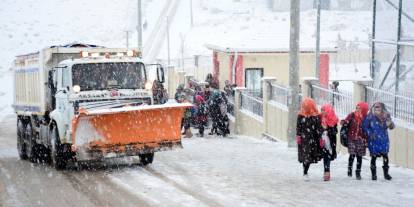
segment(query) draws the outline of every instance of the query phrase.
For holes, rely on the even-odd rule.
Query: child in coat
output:
[[[376,159],[379,157],[383,157],[383,166],[384,178],[387,180],[391,180],[392,178],[389,174],[389,161],[388,157],[389,149],[389,140],[388,129],[394,129],[395,125],[392,120],[390,114],[387,110],[385,104],[380,102],[376,102],[371,108],[370,112],[365,119],[363,123],[363,129],[368,137],[368,147],[370,152],[371,158],[371,166],[372,180],[377,180],[376,167]]]

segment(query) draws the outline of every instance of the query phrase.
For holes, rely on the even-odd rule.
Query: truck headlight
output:
[[[80,86],[79,85],[75,85],[74,87],[73,85],[73,90],[75,93],[79,93],[81,90]]]
[[[145,85],[145,89],[149,90],[152,89],[152,83],[151,82],[147,82]]]

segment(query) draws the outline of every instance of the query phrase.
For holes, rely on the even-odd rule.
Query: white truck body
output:
[[[55,166],[61,167],[66,165],[66,161],[74,156],[78,161],[104,158],[109,155],[143,155],[144,164],[151,163],[155,151],[181,146],[180,126],[182,113],[191,105],[164,106],[160,105],[148,108],[142,106],[153,104],[152,85],[148,82],[146,68],[141,58],[137,57],[136,53],[123,48],[108,48],[83,45],[78,45],[46,48],[38,52],[17,56],[15,62],[14,102],[13,107],[18,117],[17,125],[19,155],[22,159],[36,157],[37,152],[43,150],[49,153]],[[164,72],[162,67],[157,64],[156,77],[159,83],[164,83]]]

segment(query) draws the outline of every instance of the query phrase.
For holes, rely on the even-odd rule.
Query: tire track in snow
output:
[[[145,170],[149,173],[153,175],[164,182],[171,185],[172,186],[183,192],[204,203],[208,206],[220,207],[224,205],[217,202],[217,201],[202,194],[197,192],[196,189],[191,189],[178,183],[175,181],[169,178],[163,174],[150,167],[144,167]]]
[[[74,188],[80,192],[85,194],[90,200],[92,204],[93,203],[97,206],[149,206],[153,206],[146,200],[148,199],[141,198],[137,195],[117,184],[113,182],[109,179],[108,175],[103,172],[94,172],[88,171],[86,172],[64,172],[65,175]]]

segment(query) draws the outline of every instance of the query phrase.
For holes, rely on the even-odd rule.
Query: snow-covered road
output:
[[[394,180],[388,182],[384,181],[381,173],[377,182],[369,180],[368,160],[364,160],[361,182],[346,176],[346,156],[341,156],[332,163],[332,182],[322,182],[322,168],[321,163],[310,167],[310,181],[303,180],[301,166],[297,161],[296,150],[287,148],[285,143],[278,143],[246,137],[219,138],[215,137],[183,139],[184,149],[157,153],[153,164],[146,167],[135,165],[112,165],[108,167],[102,166],[95,169],[56,171],[49,166],[18,160],[15,144],[15,117],[11,115],[5,117],[0,125],[0,206],[196,206],[411,206],[414,202],[414,171],[392,166],[391,171]]]

